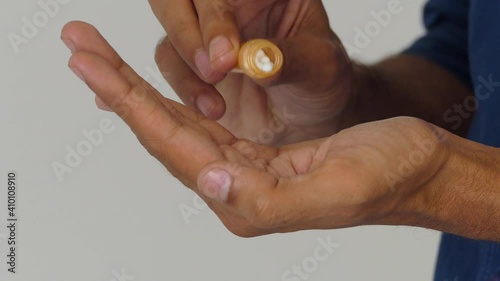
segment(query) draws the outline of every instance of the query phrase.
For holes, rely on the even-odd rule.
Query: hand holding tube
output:
[[[326,13],[321,1],[312,0],[300,1],[281,1],[247,0],[236,1],[222,0],[215,1],[149,0],[154,12],[169,35],[157,47],[156,60],[165,78],[186,105],[197,109],[210,119],[216,120],[237,136],[256,140],[260,143],[273,144],[289,143],[331,135],[339,130],[339,121],[349,99],[353,77],[353,66],[338,38],[330,28]],[[286,128],[282,130],[275,130],[271,139],[261,139],[259,133],[277,118],[276,112],[297,117],[285,120]],[[239,67],[245,75],[232,71]]]

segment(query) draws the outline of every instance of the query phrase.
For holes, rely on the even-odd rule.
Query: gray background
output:
[[[149,156],[126,126],[112,114],[98,111],[93,103],[94,95],[66,67],[70,53],[59,39],[61,27],[70,20],[79,19],[95,24],[133,68],[171,99],[176,96],[166,83],[150,74],[156,70],[152,52],[163,31],[151,12],[147,1],[75,0],[60,6],[60,10],[16,54],[6,35],[11,31],[20,34],[23,16],[30,19],[41,10],[36,1],[0,1],[0,76],[2,87],[0,157],[1,184],[0,204],[0,280],[45,281],[122,281],[115,275],[123,270],[130,276],[123,281],[188,280],[228,280],[255,281],[281,280],[284,272],[308,259],[318,244],[317,238],[330,238],[340,246],[308,276],[307,280],[393,280],[420,281],[431,280],[439,234],[433,231],[406,227],[367,227],[330,231],[312,231],[250,239],[238,238],[229,233],[207,208],[199,210],[186,222],[180,212],[181,207],[199,208],[198,204],[193,204],[194,195],[180,184]],[[392,19],[355,58],[367,62],[372,62],[402,49],[423,32],[420,19],[423,0],[401,0],[403,11]],[[344,42],[354,45],[355,27],[364,28],[373,18],[370,12],[387,8],[388,0],[366,1],[337,0],[326,2],[332,25]],[[5,258],[6,210],[6,172],[13,169],[18,171],[19,195],[18,274],[14,276],[6,272]],[[70,173],[64,175],[62,182],[58,180],[51,166],[54,161],[64,163],[67,145],[73,148],[85,138],[81,131],[97,129],[103,119],[110,119],[115,129]]]

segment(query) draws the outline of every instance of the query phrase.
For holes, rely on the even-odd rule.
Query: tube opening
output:
[[[274,68],[276,63],[276,56],[271,48],[267,47],[258,50],[255,57],[255,62],[257,67],[261,70],[267,73],[271,72]]]
[[[283,66],[283,55],[280,49],[270,41],[263,39],[255,39],[246,42],[241,48],[238,59],[238,67],[242,69],[245,74],[253,79],[265,79],[270,78],[279,73]]]

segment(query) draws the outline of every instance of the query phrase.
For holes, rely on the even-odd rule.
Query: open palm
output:
[[[409,195],[415,192],[411,189],[393,189],[384,178],[384,172],[397,170],[396,158],[400,155],[406,155],[415,149],[415,140],[421,138],[433,138],[430,124],[411,118],[398,118],[357,126],[330,137],[276,148],[237,138],[225,128],[194,110],[165,98],[135,73],[118,55],[92,26],[81,22],[72,22],[65,26],[62,37],[73,50],[69,65],[105,103],[127,123],[147,150],[166,166],[168,170],[184,184],[199,194],[216,213],[229,230],[240,236],[251,236],[313,228],[338,228],[370,223],[395,223],[390,216],[396,209],[410,205]],[[426,182],[426,174],[416,171],[409,180],[416,184]],[[426,158],[426,167],[440,168],[439,155]]]

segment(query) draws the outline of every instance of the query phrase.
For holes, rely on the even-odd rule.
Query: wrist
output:
[[[463,139],[446,131],[446,139],[442,144],[442,149],[446,150],[447,157],[441,169],[434,174],[417,195],[410,224],[434,229],[446,232],[477,239],[499,240],[500,215],[500,164],[497,159],[500,159],[500,149],[489,147]]]
[[[400,129],[407,132],[400,137],[405,142],[403,151],[394,150],[396,154],[395,161],[391,161],[392,165],[390,171],[384,175],[390,186],[394,199],[393,203],[394,207],[386,216],[382,218],[381,224],[392,225],[404,225],[419,226],[431,228],[437,228],[432,225],[434,212],[430,211],[430,207],[440,205],[430,202],[436,202],[441,195],[437,193],[443,189],[435,189],[436,183],[441,181],[444,171],[449,164],[452,152],[448,143],[449,133],[442,129],[422,120],[414,118],[401,117],[411,121],[405,121],[405,127]]]

